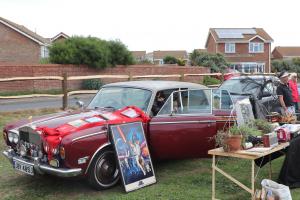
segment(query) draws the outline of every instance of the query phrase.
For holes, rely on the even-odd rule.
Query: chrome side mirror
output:
[[[76,102],[76,104],[77,106],[82,109],[84,106],[84,102],[79,100]]]

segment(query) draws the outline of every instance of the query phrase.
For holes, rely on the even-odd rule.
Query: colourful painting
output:
[[[132,191],[148,185],[152,184],[156,182],[156,180],[150,155],[147,143],[141,122],[137,122],[133,123],[130,123],[118,125],[111,125],[111,133],[117,156],[124,186],[126,192]]]

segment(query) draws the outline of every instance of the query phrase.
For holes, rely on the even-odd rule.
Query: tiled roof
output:
[[[66,34],[62,32],[61,32],[52,38],[50,38],[51,43],[52,42],[56,40],[61,37],[62,37],[66,39],[70,37]]]
[[[278,46],[274,48],[273,53],[276,49],[278,53],[282,55],[282,57],[300,57],[300,46],[286,47],[288,46]]]
[[[22,25],[17,24],[8,20],[4,18],[0,17],[0,23],[2,23],[7,26],[14,29],[22,34],[27,37],[31,39],[36,42],[40,43],[41,44],[49,44],[49,40],[46,39],[35,33],[24,26]]]
[[[188,56],[187,51],[183,50],[180,50],[176,51],[154,51],[153,53],[153,57],[154,61],[156,59],[162,59],[166,57],[167,56],[172,56],[176,58],[184,59],[188,59]]]
[[[232,41],[239,42],[248,42],[249,40],[258,36],[267,42],[273,42],[273,40],[267,32],[262,28],[210,28],[209,31],[209,33],[211,33],[213,37],[216,41],[217,43],[222,42],[228,42]]]
[[[133,56],[133,57],[138,58],[145,57],[146,53],[146,51],[131,51],[131,52]]]

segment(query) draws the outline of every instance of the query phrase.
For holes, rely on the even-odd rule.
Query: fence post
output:
[[[62,105],[63,103],[62,107],[64,111],[68,106],[68,87],[67,80],[68,82],[67,77],[67,73],[63,73],[62,87],[63,93],[63,101]]]
[[[179,79],[181,80],[179,81],[184,81],[184,73],[181,74]]]
[[[128,81],[132,81],[132,76],[130,71],[129,74]]]

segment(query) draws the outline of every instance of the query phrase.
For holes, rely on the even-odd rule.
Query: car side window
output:
[[[213,109],[231,109],[233,108],[233,104],[229,93],[227,90],[214,89],[212,93],[213,99]]]
[[[203,113],[211,113],[212,105],[211,92],[213,92],[209,89],[203,89],[199,90],[183,90],[177,91],[172,93],[162,108],[157,115],[174,114],[182,114]]]
[[[155,116],[158,114],[158,113],[163,107],[166,103],[168,99],[172,93],[172,92],[176,90],[176,91],[179,89],[170,89],[166,90],[161,90],[157,92],[153,103],[151,111],[152,111],[152,115]],[[165,112],[167,112],[166,110]]]

